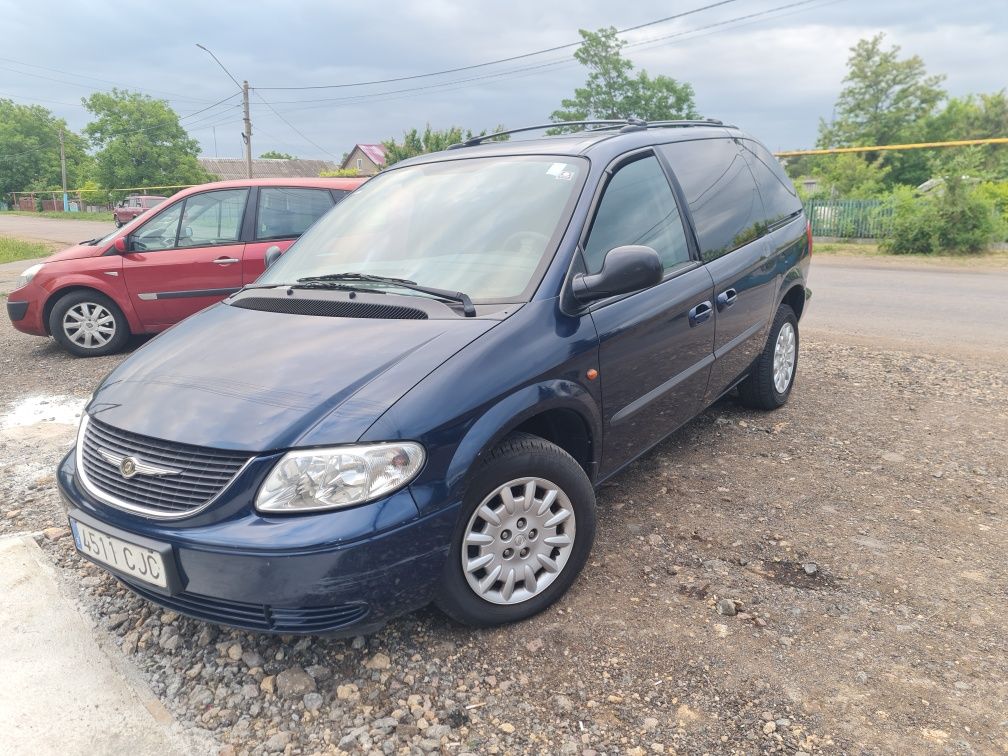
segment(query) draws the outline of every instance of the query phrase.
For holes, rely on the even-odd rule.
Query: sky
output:
[[[338,160],[356,144],[399,138],[410,128],[461,126],[476,131],[543,123],[586,77],[571,48],[462,72],[366,86],[344,85],[418,75],[487,62],[576,42],[579,28],[632,27],[705,6],[718,0],[635,1],[576,0],[485,2],[442,0],[235,2],[31,2],[0,0],[0,97],[47,107],[77,130],[89,121],[80,97],[116,86],[168,100],[207,156],[242,156],[240,95],[231,79],[197,43],[210,48],[238,81],[250,81],[254,155],[273,149],[303,157]],[[996,91],[1008,87],[1008,0],[950,3],[946,0],[818,0],[747,19],[796,0],[727,0],[716,7],[626,33],[625,56],[652,75],[664,74],[694,86],[699,113],[741,126],[775,150],[813,147],[820,118],[829,118],[843,79],[849,47],[880,31],[906,55],[920,55],[930,73],[942,73],[950,96]],[[337,84],[331,89],[282,89]]]

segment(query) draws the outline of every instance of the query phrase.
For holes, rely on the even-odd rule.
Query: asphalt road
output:
[[[822,255],[814,257],[809,281],[814,295],[802,327],[806,332],[828,337],[833,341],[928,354],[940,354],[1003,363],[1008,360],[1008,321],[1002,304],[1008,288],[1008,269],[928,265],[884,258],[865,258]],[[114,227],[108,222],[56,219],[0,214],[0,235],[70,244],[109,233]],[[0,291],[9,291],[14,276],[32,261],[0,268]]]
[[[992,268],[963,268],[948,266],[924,266],[881,260],[821,256],[813,259],[809,285],[814,293],[801,327],[805,332],[828,337],[832,340],[881,348],[890,348],[922,354],[940,354],[1000,363],[1008,362],[1008,318],[1005,311],[1005,298],[1008,291],[1008,270]]]
[[[109,221],[76,220],[25,216],[0,213],[0,236],[8,236],[28,240],[48,241],[69,246],[84,240],[106,235],[114,229],[114,225]]]

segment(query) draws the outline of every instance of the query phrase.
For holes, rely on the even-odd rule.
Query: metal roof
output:
[[[380,166],[384,165],[386,156],[385,147],[381,144],[358,144],[354,146],[358,148],[376,165]]]
[[[252,173],[254,178],[316,178],[324,171],[334,171],[339,169],[339,164],[332,161],[305,159],[275,159],[259,158],[253,159]],[[246,162],[244,158],[221,158],[199,157],[198,161],[207,172],[221,180],[245,179],[246,175]]]

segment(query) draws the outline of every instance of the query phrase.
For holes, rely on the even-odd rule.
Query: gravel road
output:
[[[114,223],[103,221],[51,218],[26,216],[0,213],[0,236],[8,236],[28,240],[48,241],[68,246],[76,244],[83,240],[104,236],[114,230]]]
[[[223,629],[164,612],[138,599],[74,554],[53,488],[52,468],[72,439],[74,413],[117,359],[72,360],[44,341],[16,334],[5,321],[0,326],[0,532],[33,531],[66,577],[79,585],[86,610],[145,674],[155,692],[180,721],[217,739],[222,754],[347,752],[540,753],[988,753],[1008,751],[1008,623],[1006,617],[1008,366],[1005,355],[980,344],[987,361],[964,359],[958,345],[936,334],[913,353],[879,345],[838,321],[842,337],[829,338],[825,322],[807,330],[793,401],[775,414],[750,413],[728,399],[709,409],[599,492],[599,537],[585,573],[560,605],[518,626],[486,631],[462,629],[431,609],[415,613],[369,637],[339,641],[262,636]],[[813,270],[814,289],[829,275],[824,266]]]

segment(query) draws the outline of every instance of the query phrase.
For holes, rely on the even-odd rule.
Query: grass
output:
[[[25,216],[69,220],[89,220],[105,222],[113,222],[113,216],[112,212],[98,212],[94,213],[84,212],[52,212],[48,211],[40,212],[15,210],[13,211],[0,211],[0,216]]]
[[[0,237],[0,264],[23,260],[46,257],[54,251],[54,245],[45,242],[27,241],[6,237]]]
[[[964,267],[978,266],[995,267],[1008,267],[1008,250],[1000,249],[977,254],[891,254],[881,251],[876,243],[830,242],[816,242],[813,247],[813,257],[820,255],[826,256],[853,257],[895,263],[901,262]]]

